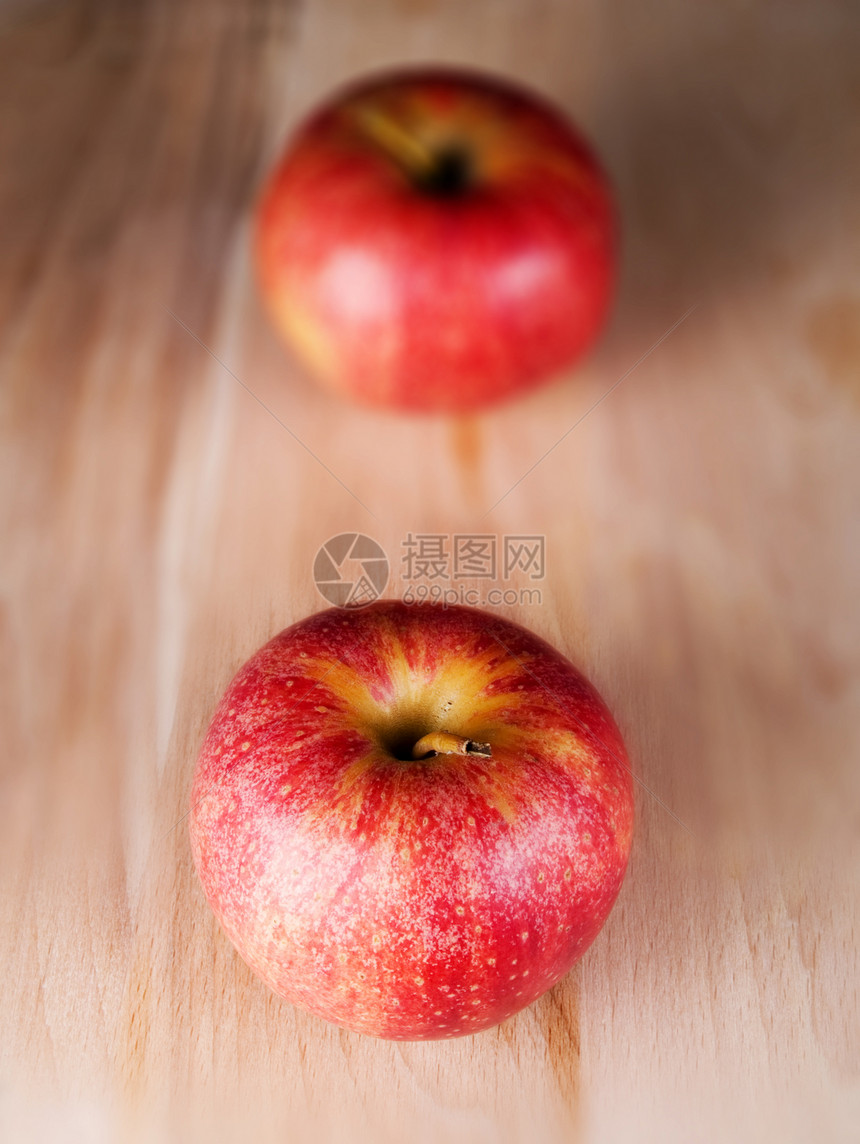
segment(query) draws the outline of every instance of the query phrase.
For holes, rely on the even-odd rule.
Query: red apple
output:
[[[595,939],[617,896],[628,860],[633,812],[631,776],[620,734],[596,690],[556,650],[519,626],[472,608],[380,601],[360,611],[332,609],[312,616],[276,636],[239,671],[217,709],[199,759],[192,792],[191,835],[194,858],[208,902],[240,954],[274,991],[325,1019],[355,1030],[391,1039],[420,1040],[459,1036],[490,1027],[532,1002],[559,980]]]
[[[567,368],[591,345],[607,316],[614,276],[614,214],[608,182],[587,144],[561,113],[533,94],[487,76],[439,69],[408,71],[364,82],[339,94],[301,127],[264,188],[257,215],[256,256],[262,293],[277,328],[314,373],[337,390],[360,401],[412,411],[460,411],[483,406],[524,391]]]

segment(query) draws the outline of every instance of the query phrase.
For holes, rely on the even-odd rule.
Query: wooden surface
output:
[[[860,415],[860,11],[851,4],[525,0],[70,3],[8,1],[0,7],[0,296],[2,596],[0,600],[0,1133],[6,1141],[140,1141],[681,1142],[855,1140],[860,1117],[858,750]],[[283,1004],[255,980],[217,930],[194,877],[183,818],[195,756],[215,701],[240,662],[279,628],[322,606],[309,572],[317,547],[343,529],[369,532],[396,561],[407,532],[545,533],[548,543],[542,603],[499,608],[557,644],[592,676],[619,718],[639,777],[635,855],[616,911],[584,961],[541,1002],[497,1030],[448,1044],[391,1045],[340,1032]],[[625,231],[624,283],[603,345],[578,374],[520,403],[465,423],[413,422],[347,408],[317,390],[283,356],[261,315],[248,268],[248,210],[260,178],[295,118],[332,85],[366,68],[415,58],[477,63],[532,82],[571,110],[595,140],[618,186]],[[644,360],[638,360],[693,305],[697,309]]]

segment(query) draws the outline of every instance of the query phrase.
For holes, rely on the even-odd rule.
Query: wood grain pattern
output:
[[[0,7],[0,457],[2,492],[0,847],[0,1129],[8,1140],[511,1141],[849,1141],[860,1118],[858,695],[860,209],[860,18],[851,5],[527,0],[332,0],[108,3],[13,0]],[[194,878],[184,821],[193,762],[215,700],[239,664],[277,629],[321,606],[309,573],[314,551],[336,531],[371,533],[395,559],[407,532],[545,533],[548,553],[542,603],[498,609],[554,642],[592,677],[617,715],[639,775],[637,836],[629,879],[604,933],[577,969],[538,1005],[492,1032],[442,1045],[388,1045],[329,1028],[267,994],[219,935]],[[464,423],[412,422],[344,407],[315,388],[287,362],[261,316],[248,265],[248,212],[260,178],[295,118],[331,86],[371,66],[428,58],[481,64],[533,82],[570,109],[594,138],[619,186],[627,255],[619,307],[601,348],[579,373],[521,403]],[[697,309],[647,357],[642,357],[692,305]]]

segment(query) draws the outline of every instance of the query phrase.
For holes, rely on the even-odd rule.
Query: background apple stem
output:
[[[435,167],[435,158],[432,152],[415,138],[409,130],[389,116],[372,107],[363,107],[358,115],[360,125],[372,140],[411,178],[426,178],[432,175]]]

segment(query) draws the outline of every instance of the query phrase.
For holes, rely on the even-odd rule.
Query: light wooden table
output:
[[[0,4],[0,236],[2,556],[0,719],[0,1135],[7,1141],[148,1141],[673,1142],[856,1140],[860,1115],[858,719],[860,428],[860,10],[847,4],[526,0],[67,3]],[[216,698],[242,660],[279,628],[322,606],[309,572],[317,547],[344,529],[376,536],[397,566],[407,533],[545,534],[548,558],[541,602],[500,608],[558,645],[592,676],[619,718],[640,780],[634,859],[616,911],[586,958],[549,996],[496,1031],[449,1043],[392,1046],[329,1028],[268,994],[221,937],[196,884],[183,819],[196,752]],[[369,67],[414,59],[452,59],[497,69],[535,84],[571,110],[595,140],[617,183],[625,225],[625,273],[614,320],[599,350],[578,374],[511,407],[465,422],[413,422],[347,408],[319,391],[288,363],[262,318],[247,264],[249,203],[294,119],[331,86]]]

